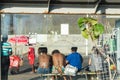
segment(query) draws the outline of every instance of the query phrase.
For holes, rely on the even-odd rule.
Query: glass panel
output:
[[[2,14],[2,18],[1,16],[2,22],[2,33],[4,33],[4,32],[8,34],[8,33],[11,34],[29,34],[29,32],[34,33],[44,34],[48,34],[52,31],[57,31],[58,34],[60,34],[61,23],[62,24],[69,24],[69,30],[70,34],[76,34],[80,33],[77,23],[77,22],[79,15],[55,15],[39,14]],[[74,27],[74,31],[73,29]]]
[[[77,22],[80,17],[86,17],[86,15],[75,15],[53,14],[1,14],[1,26],[2,34],[6,34],[14,36],[15,35],[27,35],[28,37],[32,34],[34,36],[34,41],[36,41],[35,39],[39,39],[37,44],[38,44],[37,47],[40,46],[48,46],[49,49],[50,47],[50,52],[55,48],[57,48],[61,50],[63,50],[64,53],[67,53],[67,50],[68,52],[71,46],[75,46],[80,47],[79,51],[85,53],[87,48],[88,52],[89,50],[90,52],[91,48],[93,45],[91,41],[86,41],[81,35],[81,33],[78,26]],[[89,15],[89,17],[91,17],[95,18],[100,22],[104,24],[105,28],[105,33],[111,34],[113,29],[115,25],[115,20],[117,19],[112,18],[108,18],[108,19],[104,16],[100,15],[96,16],[97,15]],[[69,28],[67,29],[66,30],[67,34],[61,34],[61,24],[63,24]],[[104,43],[103,39],[106,40],[110,38],[110,36],[108,36],[104,35],[100,37],[99,42],[99,43],[103,42]],[[88,48],[85,47],[87,46]],[[45,39],[45,43],[44,41]]]
[[[120,53],[119,55],[120,51],[120,19],[116,21],[116,33],[117,37],[116,35],[117,39],[117,59],[116,57],[117,63],[117,70],[120,75],[120,66],[119,68],[120,64]]]

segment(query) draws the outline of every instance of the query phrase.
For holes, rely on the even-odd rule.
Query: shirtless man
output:
[[[37,72],[38,70],[38,73],[45,74],[50,73],[50,59],[51,59],[49,55],[47,55],[47,48],[45,47],[40,47],[38,50],[39,56],[38,60],[39,58],[39,64]]]
[[[62,76],[62,74],[64,71],[65,62],[65,58],[63,54],[61,54],[59,50],[54,50],[52,53],[52,58],[53,62],[52,73],[60,73]],[[66,80],[65,76],[64,78],[63,76],[64,80]],[[54,80],[54,76],[53,79]]]

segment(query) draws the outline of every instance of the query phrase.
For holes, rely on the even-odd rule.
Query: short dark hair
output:
[[[38,50],[39,55],[41,53],[47,53],[48,49],[47,51],[47,47],[39,47]]]
[[[96,50],[96,47],[94,46],[93,45],[92,50]]]
[[[77,51],[77,47],[72,47],[71,50],[76,52]]]
[[[99,54],[99,49],[97,47],[93,46],[92,51],[94,51],[95,54]]]
[[[3,35],[2,38],[3,41],[7,41],[8,39],[8,35]]]
[[[56,53],[60,53],[60,51],[56,49],[57,50],[53,50],[52,52],[52,55]]]

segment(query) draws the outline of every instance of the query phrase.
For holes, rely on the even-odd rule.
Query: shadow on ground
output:
[[[51,79],[46,77],[42,77],[38,76],[39,77],[35,77],[29,80],[51,80]],[[71,78],[73,79],[71,80],[86,80],[85,76],[75,76]],[[60,77],[56,77],[58,78],[54,80],[64,80],[63,77],[64,76]],[[70,80],[70,77],[68,76],[66,76],[67,80]]]

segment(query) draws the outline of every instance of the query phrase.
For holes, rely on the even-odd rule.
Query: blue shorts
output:
[[[37,72],[40,74],[45,74],[50,73],[50,68],[42,68],[38,67]]]

